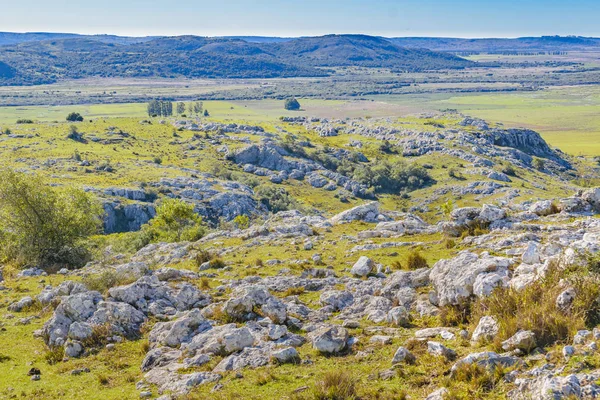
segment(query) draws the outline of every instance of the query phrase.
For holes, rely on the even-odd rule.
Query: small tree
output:
[[[295,111],[300,110],[301,106],[297,99],[295,98],[290,98],[285,100],[284,107],[286,110]]]
[[[203,115],[205,117],[209,117],[210,115],[208,110],[206,109],[205,108]]]
[[[84,119],[82,115],[78,113],[74,112],[71,112],[66,118],[67,121],[72,122],[82,122]]]
[[[200,239],[205,234],[205,229],[202,223],[202,219],[194,210],[194,206],[181,200],[166,198],[157,209],[156,216],[147,224],[142,227],[142,235],[146,237],[148,242],[166,242],[195,241]]]
[[[180,102],[178,103],[177,104],[177,108],[176,108],[178,116],[179,115],[181,115],[185,113],[186,108],[185,103],[181,102]]]
[[[237,228],[240,229],[246,229],[249,227],[250,223],[249,217],[246,215],[239,215],[235,217],[233,221]]]
[[[83,240],[100,230],[102,207],[89,193],[73,188],[57,188],[51,186],[38,177],[6,169],[1,171],[2,177],[0,184],[0,240],[3,244],[1,249],[4,259],[25,265],[37,265],[45,267],[57,264],[82,265],[86,260],[87,252]]]

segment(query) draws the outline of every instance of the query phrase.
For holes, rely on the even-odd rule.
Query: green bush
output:
[[[544,170],[545,166],[545,163],[543,159],[537,157],[533,159],[532,164],[533,168],[534,168],[541,171]]]
[[[245,215],[237,215],[239,216],[235,217],[233,221],[237,228],[240,229],[246,229],[249,227],[250,223],[249,217]]]
[[[149,223],[144,225],[139,235],[140,240],[148,243],[161,242],[198,241],[205,233],[205,228],[201,217],[195,213],[193,205],[180,200],[167,198],[158,206],[156,216]]]
[[[0,184],[0,238],[4,244],[1,250],[5,259],[24,265],[38,265],[44,267],[55,265],[68,265],[77,266],[86,262],[87,250],[83,240],[100,230],[102,207],[89,193],[73,188],[58,188],[50,186],[39,177],[6,169],[1,171],[2,177]]]
[[[286,110],[290,110],[295,111],[300,110],[301,107],[299,102],[298,102],[296,98],[290,98],[285,100],[284,107]]]
[[[377,162],[372,164],[360,165],[355,169],[352,177],[359,182],[374,188],[375,192],[396,193],[413,190],[423,187],[432,180],[427,170],[420,166],[412,164],[408,164],[402,160],[394,163],[386,162]]]
[[[283,187],[267,186],[259,186],[256,191],[256,195],[259,201],[270,211],[274,213],[285,211],[296,208],[298,206],[296,201]]]
[[[67,121],[72,122],[82,122],[84,119],[82,115],[81,117],[81,114],[75,112],[71,112],[66,118]]]
[[[412,250],[407,256],[406,265],[409,270],[413,270],[423,268],[427,268],[428,266],[427,260],[421,254],[418,250]]]

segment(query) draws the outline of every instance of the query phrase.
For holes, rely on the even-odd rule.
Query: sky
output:
[[[61,32],[91,34],[112,34],[136,36],[190,34],[204,36],[230,36],[247,35],[299,37],[335,33],[356,33],[386,36],[505,37],[556,35],[600,36],[600,0],[373,0],[171,0],[4,0],[0,12],[0,32]]]

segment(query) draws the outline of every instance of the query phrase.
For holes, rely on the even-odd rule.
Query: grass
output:
[[[600,320],[600,305],[597,300],[600,295],[600,276],[584,267],[579,267],[571,271],[564,272],[552,267],[544,278],[537,281],[518,291],[511,288],[498,288],[491,296],[484,298],[474,306],[472,319],[473,329],[483,315],[490,315],[495,317],[499,325],[499,333],[494,344],[496,348],[501,349],[501,341],[506,340],[520,330],[529,330],[534,332],[538,346],[544,346],[559,342],[567,341],[577,330],[595,326]],[[575,301],[568,310],[559,310],[556,305],[556,298],[567,286],[572,286],[577,294]]]
[[[600,121],[596,118],[598,105],[600,105],[600,86],[595,85],[587,86],[569,86],[545,88],[540,91],[529,92],[448,94],[410,95],[399,97],[384,97],[385,101],[400,105],[409,104],[420,107],[424,110],[456,109],[466,114],[485,119],[491,122],[499,122],[508,127],[525,127],[539,131],[550,144],[572,155],[586,155],[591,156],[600,155]]]

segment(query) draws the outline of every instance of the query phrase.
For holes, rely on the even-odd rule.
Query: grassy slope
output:
[[[79,143],[65,138],[69,123],[43,123],[31,125],[9,125],[14,133],[38,135],[31,139],[7,139],[0,143],[0,155],[5,165],[23,168],[39,165],[41,171],[61,183],[70,182],[80,185],[109,186],[136,186],[142,181],[156,180],[164,176],[184,176],[178,168],[187,167],[210,172],[220,156],[210,147],[200,152],[185,151],[182,144],[171,144],[174,140],[184,142],[191,139],[193,132],[177,132],[181,137],[174,139],[171,126],[158,124],[140,125],[140,115],[135,118],[104,118],[76,125],[85,136],[95,135],[102,137],[110,125],[134,135],[120,144],[108,145],[93,142]],[[8,276],[7,285],[10,289],[0,303],[0,320],[7,330],[0,333],[0,354],[10,358],[0,363],[0,376],[9,378],[0,380],[0,397],[56,399],[126,399],[139,397],[134,384],[143,377],[139,369],[143,354],[144,340],[119,344],[114,352],[105,350],[84,359],[49,365],[44,360],[45,349],[41,340],[32,338],[32,333],[49,318],[49,313],[43,313],[28,326],[15,325],[19,317],[39,314],[33,311],[9,320],[6,308],[10,302],[26,295],[36,295],[47,282],[54,285],[65,278],[59,276],[43,278],[28,278],[17,281]],[[376,398],[376,392],[397,393],[404,390],[418,398],[423,397],[444,382],[444,374],[451,364],[422,354],[417,364],[401,371],[401,377],[388,381],[368,378],[370,374],[387,369],[394,350],[412,334],[410,330],[400,329],[393,345],[377,348],[362,363],[357,363],[354,353],[344,357],[328,358],[317,356],[308,344],[300,349],[301,357],[315,360],[313,365],[272,367],[243,371],[244,379],[235,379],[232,373],[224,377],[225,388],[217,395],[209,394],[211,386],[198,388],[191,398],[292,398],[293,389],[312,385],[327,371],[337,370],[341,366],[359,379],[358,389],[367,398]],[[286,242],[248,248],[238,239],[217,240],[207,244],[207,248],[219,249],[225,246],[241,246],[223,257],[232,269],[218,271],[210,281],[211,287],[216,288],[222,279],[240,278],[249,275],[272,276],[285,266],[298,274],[311,265],[286,264],[286,260],[309,259],[316,252],[340,275],[348,275],[347,270],[360,255],[349,252],[357,243],[339,237],[344,234],[353,235],[374,225],[355,223],[320,232],[322,237],[309,252]],[[263,104],[264,110],[222,102],[206,103],[213,114],[212,120],[226,120],[237,115],[238,122],[262,120],[261,124],[270,132],[275,132],[273,104]],[[356,198],[349,204],[343,204],[330,192],[314,189],[304,182],[292,182],[284,186],[305,205],[318,208],[330,215],[362,202]],[[442,236],[438,234],[395,239],[373,238],[372,243],[392,242],[416,242],[431,266],[440,259],[452,256],[463,248],[446,248]],[[447,168],[459,166],[460,160],[427,156],[416,161],[434,165],[432,173],[438,183],[435,187],[478,180],[483,177],[466,175],[466,181],[458,182],[448,176]],[[391,265],[395,260],[403,264],[412,245],[360,252],[385,265]],[[566,195],[568,190],[558,187],[548,191],[533,190],[530,182],[545,179],[532,173],[524,173],[512,186],[532,189],[527,196],[554,197]],[[117,168],[115,173],[88,173],[70,158],[76,150],[90,161],[108,161]],[[344,147],[353,137],[345,135],[323,138],[296,126],[282,125],[286,130],[301,134],[317,144]],[[412,193],[413,201],[404,201],[395,196],[382,196],[381,201],[386,209],[400,210],[430,195],[435,188],[426,188]],[[362,150],[369,158],[387,158],[393,161],[400,157],[378,153],[376,141],[360,137],[365,144]],[[434,128],[424,125],[425,119],[404,118],[393,123],[408,129],[430,130]],[[32,383],[26,373],[31,366],[42,368],[42,381]],[[306,292],[299,297],[313,307],[318,307],[318,293]],[[256,267],[256,260],[281,259],[285,264],[272,267]],[[473,350],[464,343],[458,341],[448,344],[462,355]],[[71,377],[70,370],[88,366],[93,372]],[[468,197],[454,200],[457,205],[478,204],[479,200]],[[442,217],[434,203],[428,219],[435,222]],[[414,326],[427,327],[433,323],[428,320],[418,320]],[[114,112],[113,106],[102,106],[98,114]],[[49,159],[60,160],[55,167],[42,166]],[[154,156],[162,157],[161,167],[151,162]],[[366,338],[358,346],[359,350],[369,348]],[[324,102],[306,102],[307,106],[324,106]],[[190,263],[174,267],[195,269]],[[363,320],[363,327],[378,328]],[[116,235],[108,240],[120,240],[121,236]],[[440,121],[449,125],[457,121]],[[260,137],[248,136],[256,142]],[[495,395],[501,397],[500,388]],[[229,146],[236,143],[225,141]]]

